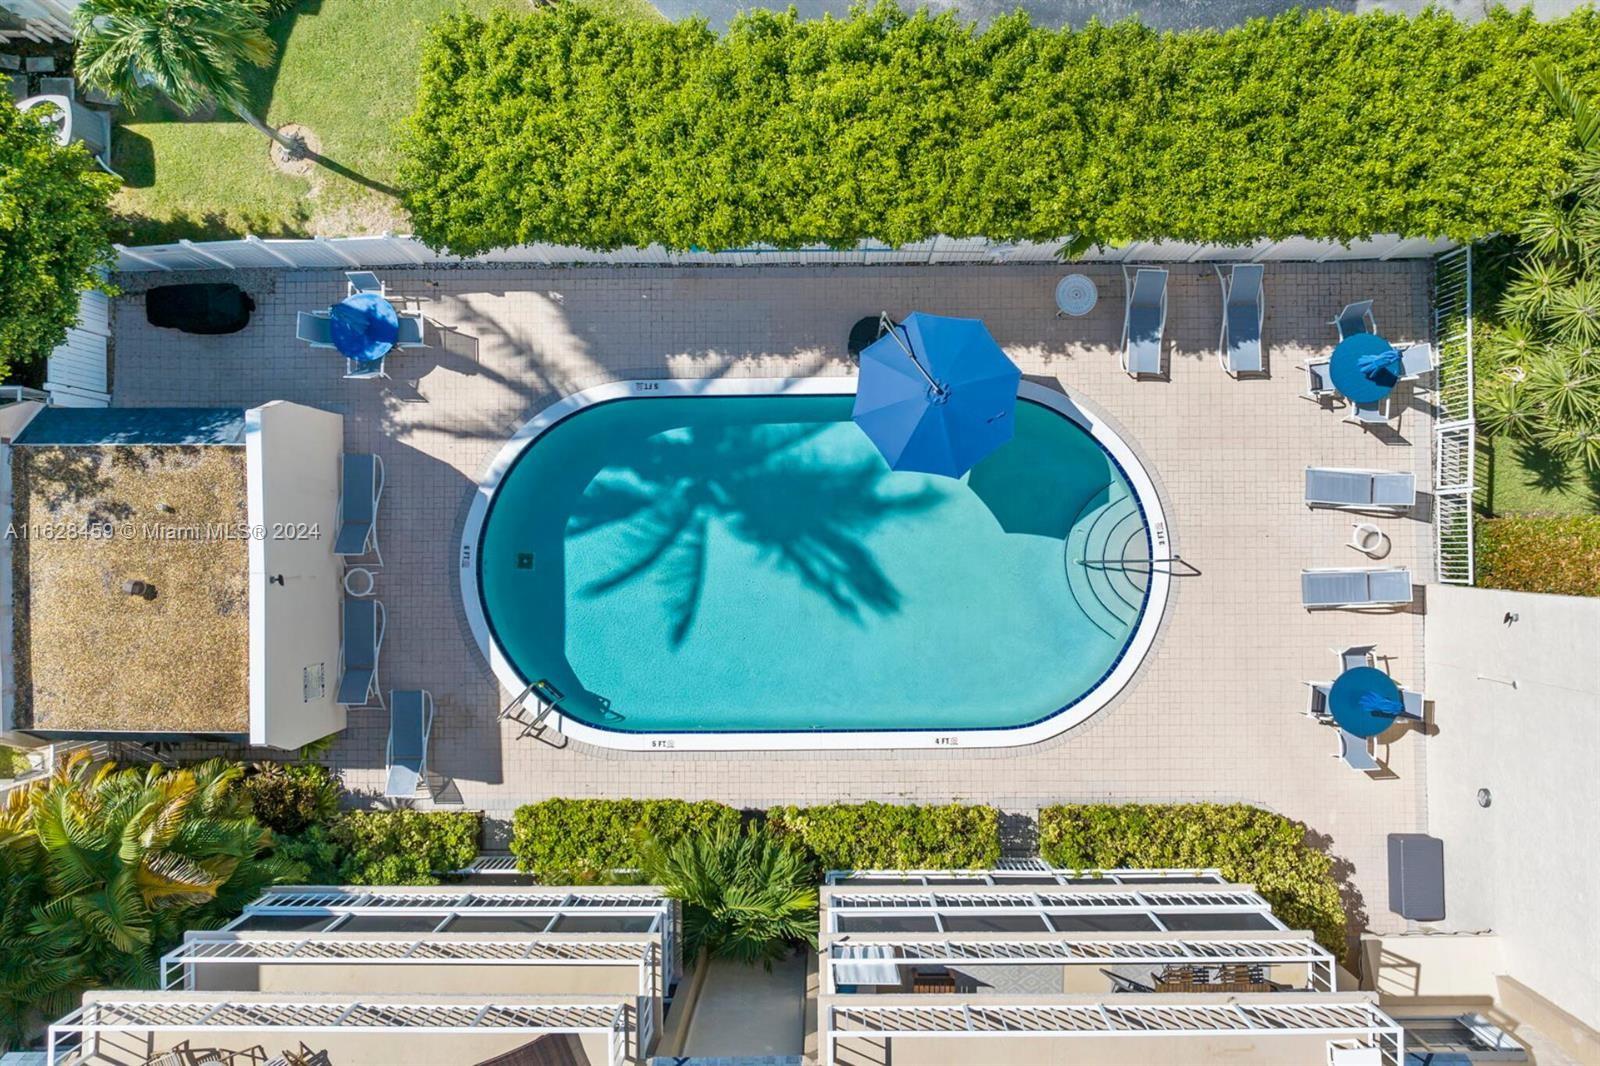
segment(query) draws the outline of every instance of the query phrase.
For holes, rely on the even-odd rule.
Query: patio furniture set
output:
[[[1261,993],[1279,991],[1284,987],[1269,980],[1264,966],[1248,964],[1222,964],[1215,966],[1173,964],[1151,972],[1149,983],[1108,968],[1101,968],[1099,972],[1111,980],[1113,993],[1177,993],[1208,992]]]
[[[434,715],[434,700],[427,690],[391,690],[386,706],[379,679],[379,665],[387,619],[384,604],[373,596],[376,583],[373,570],[383,567],[377,528],[378,509],[384,491],[385,471],[380,456],[348,452],[342,457],[340,507],[334,553],[346,561],[342,612],[338,703],[353,710],[375,705],[390,712],[385,797],[408,800],[426,787],[428,746]]]
[[[1401,347],[1391,344],[1378,333],[1371,299],[1347,304],[1330,323],[1337,329],[1340,340],[1328,357],[1301,365],[1308,379],[1303,397],[1321,406],[1331,406],[1342,399],[1351,405],[1345,421],[1367,428],[1391,426],[1394,416],[1393,392],[1400,382],[1418,382],[1437,370],[1436,354],[1431,343],[1421,342]]]
[[[1374,739],[1399,721],[1424,722],[1424,693],[1403,688],[1377,667],[1374,644],[1333,650],[1342,672],[1331,682],[1305,682],[1308,694],[1305,715],[1314,721],[1338,730],[1338,749],[1335,754],[1353,769],[1367,773],[1381,768],[1372,749]]]
[[[425,347],[425,317],[419,312],[399,312],[394,305],[394,296],[374,273],[366,271],[347,271],[347,297],[326,311],[297,312],[296,337],[311,347],[337,350],[346,360],[345,379],[360,380],[387,378],[386,357],[391,350]]]

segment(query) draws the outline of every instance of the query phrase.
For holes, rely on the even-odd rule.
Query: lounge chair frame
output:
[[[372,706],[372,699],[376,697],[376,706],[386,709],[380,683],[381,651],[386,631],[386,609],[380,600],[364,598],[355,602],[370,602],[374,605],[375,623],[371,676],[362,703],[341,704],[349,708],[358,709]],[[341,616],[339,686],[341,690],[348,668],[348,651],[344,637],[344,622]],[[344,606],[348,608],[348,599]]]
[[[1226,276],[1220,265],[1214,267],[1221,286],[1223,301],[1221,327],[1219,337],[1219,362],[1225,372],[1236,378],[1242,374],[1261,374],[1265,372],[1264,342],[1263,337],[1265,315],[1264,268],[1259,264],[1233,264]],[[1230,319],[1234,308],[1247,311],[1253,301],[1255,316],[1254,330],[1255,366],[1241,368],[1233,365],[1230,348]],[[1253,293],[1248,293],[1249,301],[1235,302],[1240,293],[1241,268],[1245,278],[1254,277]]]
[[[1120,344],[1122,369],[1132,377],[1160,375],[1164,346],[1164,333],[1168,307],[1168,286],[1169,272],[1166,268],[1150,267],[1138,267],[1131,276],[1127,266],[1122,266],[1122,272],[1125,284],[1125,312]],[[1159,304],[1155,309],[1157,317],[1155,332],[1156,368],[1134,370],[1131,365],[1130,339],[1134,313],[1136,309],[1135,298],[1138,294],[1140,278],[1146,275],[1159,278],[1160,289]],[[1150,310],[1141,306],[1138,310]]]
[[[344,529],[345,521],[345,492],[344,479],[345,461],[352,456],[342,456],[340,467],[341,475],[338,526],[335,532],[334,553],[346,559],[359,559],[371,554],[376,561],[376,566],[382,567],[383,563],[378,536],[378,514],[386,479],[386,469],[381,457],[375,453],[364,453],[370,455],[374,468],[374,480],[372,498],[372,517],[360,551],[338,551],[338,540]]]
[[[424,689],[390,691],[388,708],[391,718],[386,748],[386,766],[385,797],[395,799],[407,799],[415,797],[419,791],[428,791],[428,758],[432,727],[435,715],[435,704],[430,692]],[[417,788],[409,793],[399,793],[391,790],[388,776],[394,768],[394,747],[395,733],[393,715],[399,701],[397,697],[407,695],[411,692],[419,693],[422,704],[422,725],[421,748],[417,771]]]
[[[1302,570],[1302,604],[1308,609],[1348,609],[1383,608],[1387,609],[1407,606],[1414,601],[1414,580],[1408,567],[1352,567],[1348,568],[1319,568]],[[1333,575],[1362,575],[1367,589],[1367,597],[1363,599],[1309,602],[1306,598],[1306,579]],[[1407,594],[1405,599],[1378,599],[1371,596],[1372,578],[1381,576],[1386,577],[1405,575]]]
[[[1388,471],[1358,468],[1320,467],[1307,467],[1305,503],[1309,507],[1352,511],[1403,512],[1416,505],[1416,479],[1414,473],[1403,471]],[[1314,485],[1318,474],[1346,476],[1351,480],[1365,479],[1369,499],[1365,502],[1348,499],[1334,499],[1335,492],[1320,491]],[[1403,485],[1409,483],[1409,492],[1403,500],[1381,502],[1376,499],[1380,485]]]

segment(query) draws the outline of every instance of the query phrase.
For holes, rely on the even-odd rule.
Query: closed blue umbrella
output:
[[[1362,333],[1347,337],[1336,346],[1331,356],[1330,376],[1336,389],[1347,398],[1356,403],[1376,403],[1389,394],[1397,384],[1402,363],[1401,353],[1387,340],[1374,334]]]
[[[886,322],[887,332],[861,352],[859,381],[853,413],[854,421],[873,441],[893,469],[959,477],[1012,437],[1020,370],[1007,358],[981,320],[913,312],[899,325]]]

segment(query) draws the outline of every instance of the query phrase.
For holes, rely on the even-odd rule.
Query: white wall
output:
[[[337,523],[343,428],[341,415],[278,400],[245,413],[249,524],[266,536],[250,540],[250,743],[293,749],[346,727],[346,710],[335,702],[338,684],[342,566],[332,552]],[[316,528],[315,537],[279,535],[278,525],[303,523]],[[321,691],[307,691],[307,671],[321,672]],[[281,586],[268,579],[283,575]]]
[[[1444,840],[1447,927],[1456,930],[1493,930],[1498,933],[1507,974],[1593,1027],[1600,1022],[1600,801],[1600,600],[1434,585],[1428,588],[1425,674],[1438,734],[1427,738],[1428,831]],[[1481,809],[1475,798],[1479,787],[1491,789],[1492,806]]]

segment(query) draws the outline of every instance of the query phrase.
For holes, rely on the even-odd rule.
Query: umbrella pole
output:
[[[946,387],[935,381],[922,365],[906,342],[899,336],[898,328],[886,312],[880,312],[880,322],[884,329],[891,335],[902,350],[918,370],[935,394],[941,397],[947,395],[948,391]]]

